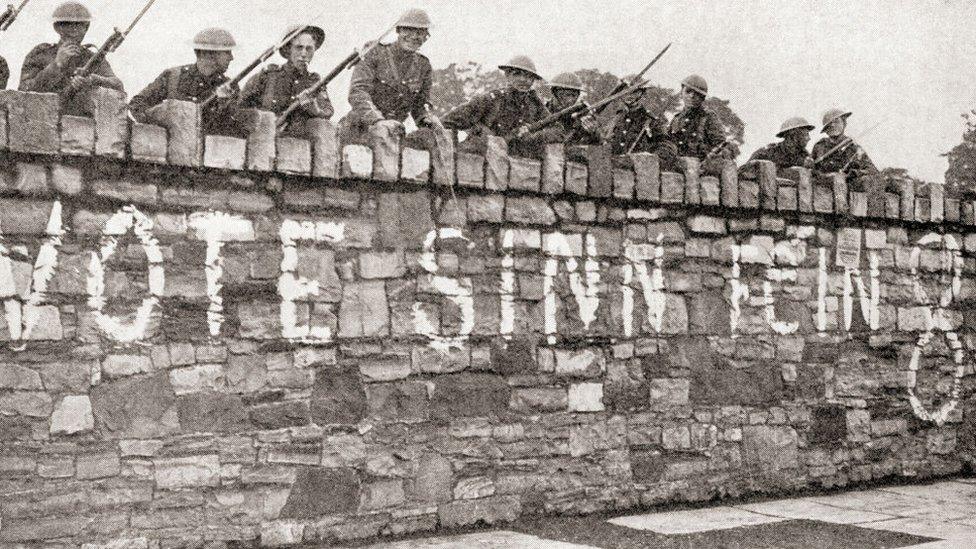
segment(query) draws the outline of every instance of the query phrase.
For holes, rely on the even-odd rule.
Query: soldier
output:
[[[650,85],[645,84],[623,97],[621,108],[615,113],[609,139],[612,154],[619,155],[641,152],[655,153],[660,161],[661,168],[668,171],[679,171],[677,148],[668,138],[663,119],[650,112],[642,102]],[[629,159],[621,158],[615,162],[619,165],[627,165]],[[632,82],[635,76],[624,78],[625,82]]]
[[[237,46],[234,37],[227,31],[220,28],[208,28],[198,32],[193,41],[196,63],[167,69],[148,86],[131,100],[129,106],[134,118],[142,123],[151,121],[146,111],[166,99],[173,99],[200,103],[216,92],[217,99],[211,102],[201,113],[204,134],[238,136],[242,134],[233,120],[235,108],[234,96],[240,90],[225,84],[229,80],[224,74],[233,58],[232,50]]]
[[[565,145],[598,145],[602,143],[602,138],[595,118],[590,115],[579,116],[565,115],[558,120],[566,137]],[[554,98],[545,105],[553,114],[577,104],[583,91],[583,86],[579,77],[572,73],[561,73],[551,80],[550,88]]]
[[[419,127],[436,127],[440,125],[439,119],[430,111],[428,103],[432,82],[432,69],[429,59],[418,51],[430,36],[431,20],[427,13],[420,9],[412,9],[405,12],[398,20],[396,26],[397,40],[391,45],[378,44],[354,67],[348,99],[353,110],[339,122],[343,143],[366,143],[365,133],[372,125],[385,121],[387,133],[403,133],[403,123],[410,114]],[[408,144],[428,144],[434,137],[428,133],[421,131],[416,135],[408,136]]]
[[[813,167],[813,161],[806,149],[807,144],[810,138],[809,133],[815,127],[802,117],[795,117],[785,120],[775,137],[783,138],[781,142],[767,145],[754,152],[748,161],[759,160],[766,160],[774,162],[779,170],[795,166],[801,166],[809,168]]]
[[[477,96],[467,103],[455,108],[444,117],[443,124],[448,129],[468,131],[468,137],[458,148],[462,151],[483,154],[487,146],[487,137],[493,135],[511,138],[508,143],[510,153],[515,156],[540,158],[545,144],[560,142],[564,139],[562,130],[553,126],[529,133],[527,125],[550,115],[542,100],[532,88],[535,82],[542,79],[531,59],[526,56],[519,55],[499,67],[505,74],[507,87]]]
[[[9,80],[10,73],[8,63],[4,57],[0,56],[0,89],[6,89],[7,84]]]
[[[722,164],[733,158],[737,152],[726,139],[723,126],[717,115],[704,105],[708,92],[708,84],[702,76],[692,74],[681,82],[681,97],[684,108],[671,119],[668,129],[668,135],[677,148],[678,155],[684,157],[695,157],[702,161],[702,173],[720,174]]]
[[[306,25],[303,31],[278,50],[287,61],[283,66],[269,64],[265,69],[248,81],[240,95],[238,106],[242,108],[255,108],[281,114],[295,101],[299,99],[301,106],[290,119],[284,133],[294,135],[304,134],[306,121],[312,118],[330,119],[334,111],[326,90],[313,97],[303,93],[320,79],[319,74],[307,70],[315,52],[324,44],[325,31],[317,26]],[[293,26],[285,33],[286,37],[299,27]]]
[[[123,83],[115,75],[107,60],[103,60],[89,76],[74,75],[93,55],[89,45],[81,45],[90,25],[91,15],[85,6],[76,2],[66,2],[58,6],[53,13],[54,28],[61,40],[56,44],[42,43],[29,52],[22,67],[19,91],[58,93],[62,95],[61,110],[63,114],[91,115],[92,109],[90,92],[95,86],[124,91]]]
[[[853,113],[838,109],[830,109],[824,113],[822,134],[826,132],[827,136],[817,142],[813,148],[813,156],[817,161],[815,166],[818,171],[823,173],[842,172],[852,180],[860,177],[877,175],[879,171],[861,147],[845,134],[847,119]]]

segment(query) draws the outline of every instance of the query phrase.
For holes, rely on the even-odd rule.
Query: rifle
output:
[[[92,56],[88,60],[84,65],[75,71],[74,76],[79,76],[86,77],[91,75],[94,71],[105,59],[108,53],[112,53],[118,48],[156,0],[149,0],[132,22],[125,30],[120,32],[116,27],[112,34]],[[77,90],[74,87],[70,87],[66,90],[69,95]]]
[[[830,149],[818,158],[813,161],[815,166],[837,152],[845,148],[854,142],[856,138],[845,137],[845,139]],[[857,140],[867,135],[876,129],[881,125],[881,121],[856,136]]]
[[[19,14],[30,0],[24,0],[15,8],[13,4],[8,4],[7,8],[0,16],[0,31],[6,31],[13,23]]]
[[[640,81],[645,73],[668,51],[672,44],[673,43],[669,43],[637,74],[634,77],[630,83],[622,79],[612,91],[609,95],[612,96],[616,95],[621,91],[627,88],[631,88],[634,82]],[[610,102],[602,104],[600,108],[593,110],[588,114],[598,115],[608,106]]]
[[[633,84],[628,86],[592,105],[580,102],[565,108],[540,120],[526,126],[529,133],[539,130],[555,122],[567,114],[573,114],[578,117],[596,112],[603,107],[624,96],[632,92],[648,82],[645,80],[638,80]],[[516,137],[513,133],[505,137],[509,139]]]
[[[287,124],[289,118],[300,106],[303,100],[308,97],[313,97],[323,89],[343,71],[353,67],[361,61],[363,57],[379,44],[382,39],[395,29],[397,25],[395,24],[385,31],[376,39],[367,43],[359,50],[355,50],[338,64],[335,68],[313,85],[300,93],[294,102],[278,117],[276,126],[278,131],[281,131]]]
[[[308,26],[302,26],[287,35],[283,39],[260,54],[253,62],[248,65],[233,78],[220,86],[228,86],[232,88],[238,85],[249,74],[259,66],[265,62],[277,51],[305,30]],[[204,109],[218,97],[215,89],[200,105],[200,109]]]

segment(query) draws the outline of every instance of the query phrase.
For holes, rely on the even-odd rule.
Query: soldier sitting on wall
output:
[[[565,144],[569,146],[576,145],[599,145],[603,142],[596,119],[589,115],[581,116],[565,115],[559,119],[558,123],[562,128],[566,138]],[[553,114],[577,104],[583,91],[582,82],[578,76],[572,73],[561,73],[550,81],[550,88],[553,98],[545,105]]]
[[[754,152],[744,168],[756,160],[765,160],[772,161],[779,171],[794,166],[800,166],[808,168],[813,168],[813,160],[805,147],[810,139],[810,132],[815,127],[802,117],[794,117],[787,120],[782,124],[776,137],[783,138],[781,142],[767,145]]]
[[[297,99],[301,101],[301,107],[291,117],[283,133],[291,135],[301,135],[305,133],[305,123],[312,118],[330,119],[334,112],[333,107],[325,89],[315,96],[305,96],[303,92],[317,83],[320,78],[318,74],[307,69],[315,53],[324,43],[325,33],[319,26],[305,25],[303,31],[279,49],[279,53],[288,61],[283,65],[270,64],[263,70],[248,81],[240,95],[238,106],[242,108],[255,108],[281,115]],[[299,26],[292,26],[284,33],[285,38],[293,33]]]
[[[561,142],[564,138],[562,129],[552,126],[530,133],[527,126],[551,114],[539,96],[532,88],[536,81],[542,80],[530,58],[519,55],[499,67],[505,74],[507,85],[505,89],[497,90],[476,97],[469,102],[454,109],[445,116],[443,124],[447,129],[468,131],[468,138],[458,146],[460,151],[484,154],[487,148],[487,138],[492,135],[505,137],[508,141],[509,153],[514,156],[541,158],[545,144]]]
[[[822,133],[828,134],[813,146],[813,156],[816,170],[821,173],[844,173],[852,190],[862,191],[882,182],[879,170],[860,146],[845,134],[848,119],[853,113],[838,109],[830,109],[824,113]],[[891,188],[891,192],[898,192],[898,188]]]
[[[0,56],[0,89],[6,89],[9,79],[10,73],[8,63],[4,57]]]
[[[661,170],[680,171],[676,147],[668,138],[663,119],[655,115],[643,104],[643,100],[650,85],[645,83],[622,99],[622,105],[615,114],[608,141],[617,165],[630,165],[629,157],[618,156],[641,152],[654,153],[659,157]],[[623,79],[628,82],[632,82],[636,75]]]
[[[693,157],[702,161],[701,172],[711,174],[718,174],[726,162],[734,158],[738,151],[726,138],[723,126],[717,114],[703,105],[708,95],[708,85],[705,79],[698,75],[691,75],[681,82],[681,97],[684,108],[671,119],[668,129],[668,135],[677,148],[678,155],[682,157]]]
[[[76,2],[67,2],[58,6],[53,13],[54,29],[61,39],[57,44],[43,43],[37,46],[26,56],[22,69],[19,90],[28,92],[57,93],[61,95],[61,114],[90,116],[92,112],[91,90],[96,86],[125,91],[122,82],[115,75],[107,60],[103,60],[88,77],[74,74],[94,55],[89,49],[92,45],[82,45],[82,41],[87,33],[92,17],[86,6]]]
[[[354,67],[348,99],[353,110],[340,121],[340,138],[343,143],[355,143],[366,144],[366,131],[379,125],[389,135],[404,133],[403,123],[409,114],[421,128],[440,126],[440,120],[430,111],[428,103],[432,82],[432,68],[429,59],[418,51],[430,36],[431,20],[425,11],[418,9],[410,9],[401,16],[396,25],[397,41],[391,45],[379,44]],[[407,137],[407,144],[415,148],[428,148],[434,139],[429,131],[422,130]]]
[[[201,31],[194,37],[193,44],[196,60],[194,64],[179,66],[167,69],[130,101],[130,111],[137,121],[150,123],[151,117],[146,113],[149,109],[167,99],[172,99],[200,103],[216,91],[216,98],[201,112],[203,133],[210,135],[225,135],[236,136],[242,133],[234,123],[235,95],[239,90],[226,84],[229,80],[224,74],[233,58],[232,50],[237,46],[230,32],[220,28],[209,28]]]

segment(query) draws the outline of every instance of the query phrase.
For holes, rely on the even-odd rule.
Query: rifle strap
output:
[[[180,78],[183,67],[172,67],[165,71],[166,76],[167,94],[167,99],[177,99],[178,87],[180,82]]]

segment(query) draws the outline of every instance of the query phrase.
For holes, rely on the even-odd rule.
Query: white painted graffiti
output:
[[[297,274],[299,261],[298,254],[298,243],[304,241],[319,243],[338,243],[344,240],[346,227],[343,223],[316,221],[298,221],[286,219],[282,223],[279,232],[282,249],[281,272],[278,282],[278,293],[281,298],[280,315],[283,337],[295,341],[314,343],[326,343],[332,341],[332,330],[327,326],[312,326],[310,321],[306,323],[299,323],[298,318],[299,301],[320,295],[319,281],[306,278]]]
[[[474,305],[472,283],[469,277],[456,278],[439,275],[439,268],[435,244],[440,239],[459,239],[467,242],[468,249],[472,249],[475,245],[467,239],[460,230],[453,228],[443,228],[428,232],[424,242],[423,253],[419,260],[420,266],[426,271],[429,284],[459,308],[461,313],[461,321],[458,333],[454,335],[443,335],[438,327],[421,302],[414,303],[412,308],[415,332],[429,338],[431,346],[439,351],[446,352],[452,348],[462,348],[465,341],[469,338],[474,326]]]
[[[207,316],[209,333],[213,338],[218,336],[224,320],[220,278],[223,274],[223,259],[221,251],[225,242],[254,240],[253,226],[250,221],[239,216],[218,212],[199,212],[189,215],[188,226],[195,231],[197,238],[206,242],[205,273],[209,303]]]

